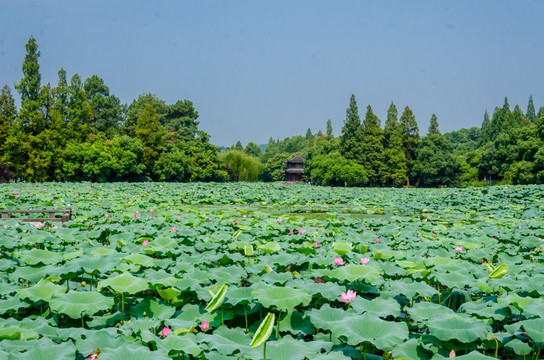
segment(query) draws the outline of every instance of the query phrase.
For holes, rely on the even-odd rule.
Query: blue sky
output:
[[[486,109],[492,112],[507,96],[512,107],[518,103],[525,112],[531,93],[537,107],[544,106],[544,20],[544,1],[465,0],[455,1],[323,1],[316,0],[242,1],[207,0],[192,1],[78,0],[54,1],[0,0],[0,86],[7,84],[12,87],[22,76],[21,66],[28,37],[33,34],[39,46],[42,82],[56,84],[58,70],[63,66],[70,78],[75,72],[85,78],[94,74],[99,75],[123,103],[129,103],[141,93],[151,92],[171,104],[179,99],[191,99],[200,115],[200,128],[211,134],[211,143],[228,146],[236,141],[266,143],[270,137],[277,138],[306,133],[307,128],[324,131],[327,119],[331,119],[335,134],[340,133],[351,93],[355,93],[362,119],[369,103],[384,123],[388,106],[393,101],[401,111],[408,105],[414,111],[422,134],[426,133],[432,112],[437,115],[442,132],[480,125]]]

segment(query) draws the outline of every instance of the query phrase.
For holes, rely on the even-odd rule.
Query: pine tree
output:
[[[15,123],[17,114],[17,109],[15,105],[15,101],[10,88],[8,85],[4,85],[0,93],[0,163],[2,160],[2,155],[4,154],[6,141],[8,137],[8,132]]]
[[[332,123],[330,119],[328,119],[327,122],[326,129],[326,133],[327,137],[332,138],[333,136],[333,130]]]
[[[72,76],[68,89],[68,103],[67,110],[68,116],[67,133],[69,138],[77,142],[84,142],[91,131],[90,125],[92,114],[92,109],[87,100],[87,96],[80,76],[77,73]]]
[[[428,134],[440,134],[439,127],[439,126],[436,115],[433,113],[430,120],[430,125],[428,130]]]
[[[313,136],[312,132],[310,128],[308,128],[305,136],[307,140],[313,137]]]
[[[481,129],[482,137],[482,144],[484,144],[490,141],[491,139],[491,122],[488,111],[486,110],[484,114],[484,119],[482,123]]]
[[[385,141],[384,142],[384,149],[386,168],[386,183],[398,186],[406,183],[407,179],[406,157],[402,147],[402,129],[398,120],[398,111],[393,102],[392,102],[388,110],[387,119],[385,123],[384,132]]]
[[[361,128],[361,122],[358,111],[355,95],[351,95],[349,107],[346,111],[346,118],[344,121],[344,125],[342,129],[342,134],[340,138],[340,153],[349,160],[354,160],[362,165],[363,159],[362,135]]]
[[[138,119],[135,130],[136,136],[142,143],[144,147],[143,163],[145,164],[146,168],[145,174],[150,177],[152,176],[155,163],[157,159],[163,143],[164,135],[163,131],[160,126],[159,117],[152,105],[147,105]]]
[[[420,141],[419,130],[417,122],[415,117],[411,109],[407,106],[403,112],[400,118],[401,127],[402,131],[402,141],[403,147],[405,154],[407,166],[407,185],[410,186],[410,179],[414,179],[415,175],[413,172],[413,168],[416,157],[416,151],[419,145]]]
[[[534,104],[532,95],[530,95],[527,108],[526,117],[529,121],[533,123],[536,122],[537,118],[536,112]]]
[[[381,121],[373,112],[372,107],[368,104],[366,114],[362,124],[362,141],[364,158],[363,156],[363,166],[366,172],[371,185],[382,185],[385,181],[386,170],[383,145],[384,141],[384,133],[381,127]]]

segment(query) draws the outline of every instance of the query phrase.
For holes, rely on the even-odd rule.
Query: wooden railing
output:
[[[69,221],[71,218],[71,208],[67,208],[63,210],[50,210],[52,209],[44,210],[40,209],[34,210],[0,210],[1,220],[9,220],[12,218],[11,214],[34,214],[38,213],[43,214],[48,214],[48,218],[17,218],[17,220],[25,222],[61,222],[63,223]],[[59,217],[56,216],[57,212],[63,214]]]

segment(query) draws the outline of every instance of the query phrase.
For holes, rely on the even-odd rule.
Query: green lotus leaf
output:
[[[169,305],[150,298],[146,298],[138,304],[130,307],[130,315],[142,317],[144,313],[146,317],[159,319],[163,320],[171,318],[175,312],[175,307]]]
[[[91,331],[85,334],[85,338],[78,336],[75,342],[76,349],[82,354],[87,355],[99,348],[104,349],[111,348],[115,348],[120,346],[125,343],[125,341],[120,334],[118,334],[116,329],[111,328],[109,329],[104,329],[96,331]],[[134,318],[130,321],[133,322]]]
[[[395,299],[391,298],[386,299],[379,297],[372,300],[367,300],[362,297],[358,296],[351,304],[354,310],[360,313],[367,312],[378,316],[384,318],[391,315],[395,317],[400,314],[400,305]]]
[[[517,355],[524,356],[529,355],[532,351],[533,350],[531,346],[530,346],[525,342],[524,342],[519,339],[513,339],[504,345],[505,348],[515,352],[514,353]]]
[[[383,291],[389,296],[395,297],[399,294],[405,295],[407,299],[411,300],[418,297],[431,297],[439,292],[437,290],[423,282],[410,280],[411,279],[404,279],[402,280],[394,280],[388,281],[385,285],[387,290]]]
[[[176,288],[170,287],[162,289],[157,289],[157,292],[161,298],[167,301],[170,301],[180,295],[182,292]]]
[[[330,330],[332,325],[336,323],[345,323],[352,313],[349,313],[342,309],[331,308],[329,304],[325,304],[319,309],[313,309],[305,313],[310,317],[311,323],[317,328],[325,330]]]
[[[119,275],[103,280],[98,283],[98,290],[100,290],[107,287],[111,287],[115,292],[120,293],[135,294],[148,288],[148,284],[146,280],[136,277],[129,273],[124,273]]]
[[[34,302],[42,300],[43,301],[49,301],[54,295],[61,294],[67,291],[65,286],[57,285],[47,280],[42,279],[35,285],[28,288],[24,288],[17,291],[18,295],[21,299],[28,299]]]
[[[304,306],[309,304],[312,298],[306,291],[287,287],[271,286],[273,287],[262,287],[252,290],[251,296],[257,300],[266,307],[276,306],[280,311],[287,311],[294,308],[296,306],[301,304]]]
[[[21,261],[28,265],[33,265],[42,264],[47,265],[56,264],[64,260],[63,259],[62,255],[57,253],[45,250],[33,248],[33,249],[26,251],[22,252],[19,257]]]
[[[155,260],[152,258],[148,256],[136,253],[133,253],[128,256],[122,258],[122,260],[124,260],[130,263],[141,266],[147,267],[151,267],[155,266]]]
[[[165,350],[150,351],[147,346],[138,345],[133,343],[126,343],[126,342],[120,346],[115,348],[111,348],[101,349],[101,353],[98,360],[170,360],[170,358],[167,354]]]
[[[256,348],[267,341],[272,332],[273,328],[274,328],[275,314],[271,313],[268,313],[259,326],[252,339],[250,345],[252,348]]]
[[[170,334],[167,338],[162,340],[158,342],[158,346],[165,349],[167,352],[176,351],[188,354],[194,357],[198,357],[203,351],[203,348],[197,343],[194,335],[188,334],[183,336],[179,336],[174,334]]]
[[[408,307],[405,309],[413,320],[417,322],[424,322],[429,319],[441,317],[448,315],[453,315],[454,311],[447,307],[437,304],[429,302],[416,302],[412,308]]]
[[[408,338],[409,333],[408,328],[405,322],[393,322],[383,320],[372,314],[365,313],[361,316],[355,316],[351,317],[344,323],[334,323],[331,330],[336,337],[345,336],[350,344],[355,345],[366,342],[371,344],[384,351],[392,350],[394,346],[402,342]]]
[[[211,334],[205,334],[199,333],[197,336],[199,342],[207,344],[209,349],[214,349],[222,355],[227,356],[233,355],[239,351],[239,355],[245,358],[256,358],[263,353],[259,350],[255,351],[249,345],[252,337],[241,328],[236,328],[232,329],[225,326],[220,326]]]
[[[540,343],[544,343],[544,321],[541,319],[532,319],[530,320],[525,320],[518,323],[523,327],[523,328],[528,335],[535,341]]]
[[[13,340],[24,340],[39,337],[38,333],[31,329],[23,328],[19,326],[11,325],[13,326],[0,327],[0,340],[8,339]]]
[[[70,292],[53,296],[50,301],[50,306],[53,311],[65,314],[74,319],[79,319],[83,314],[91,316],[100,311],[110,310],[114,303],[114,299],[110,297],[107,297],[97,292],[84,292],[70,291]]]
[[[346,254],[351,252],[353,247],[351,242],[339,241],[335,241],[337,242],[334,242],[331,250],[336,253],[340,256],[342,256]]]
[[[42,338],[33,346],[29,347],[29,350],[19,356],[21,357],[15,356],[9,358],[12,359],[21,359],[44,360],[72,360],[76,358],[76,350],[74,346],[71,342],[65,342],[58,344],[53,342],[47,338]]]
[[[221,306],[225,299],[228,288],[227,284],[223,284],[215,294],[213,294],[212,298],[206,307],[205,310],[211,313],[213,311],[219,307]]]
[[[488,333],[492,331],[491,327],[487,321],[477,319],[460,317],[455,315],[453,316],[449,316],[430,319],[427,324],[430,334],[442,341],[456,340],[463,343],[470,343],[477,340],[482,340],[486,339]]]
[[[273,241],[257,247],[258,250],[261,250],[266,253],[273,253],[277,252],[281,250],[281,245],[277,242]]]
[[[360,281],[364,280],[371,283],[381,278],[380,271],[378,267],[374,265],[369,265],[361,266],[363,265],[348,264],[350,265],[341,266],[331,272],[334,277],[340,280],[352,282],[356,281]]]
[[[21,301],[18,297],[14,296],[14,297],[6,299],[7,300],[0,300],[0,315],[7,314],[5,313],[15,312],[22,308],[26,308],[30,305],[26,303]]]
[[[312,359],[324,349],[328,352],[332,347],[332,343],[320,341],[305,342],[304,340],[295,340],[290,336],[286,336],[278,341],[270,342],[267,346],[267,357],[269,353],[271,359],[286,360],[295,360]]]
[[[392,353],[394,359],[414,359],[429,360],[433,357],[433,353],[420,345],[417,339],[411,339],[407,341],[398,345],[393,348]]]
[[[295,336],[299,334],[309,335],[313,334],[315,330],[309,318],[304,316],[296,310],[293,311],[290,311],[281,319],[279,327],[280,332],[288,332]]]

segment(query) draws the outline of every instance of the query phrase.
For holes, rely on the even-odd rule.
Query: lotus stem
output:
[[[124,297],[124,293],[121,293],[121,298],[122,308],[121,312],[122,314],[122,322],[124,325],[124,314],[125,308]]]
[[[243,307],[244,311],[245,323],[246,332],[248,332],[248,324],[247,313],[246,306],[244,303]]]
[[[498,342],[496,338],[494,338],[495,342],[496,342],[495,357],[496,358],[498,358],[498,350],[499,346]]]
[[[280,329],[281,313],[281,309],[279,312],[277,326],[277,336],[276,336],[279,341],[280,338]]]
[[[224,310],[222,305],[221,310],[221,324],[224,325]]]
[[[265,340],[263,347],[263,360],[266,360],[266,342]]]
[[[448,308],[451,308],[452,297],[453,293],[453,289],[450,289],[449,295]]]

